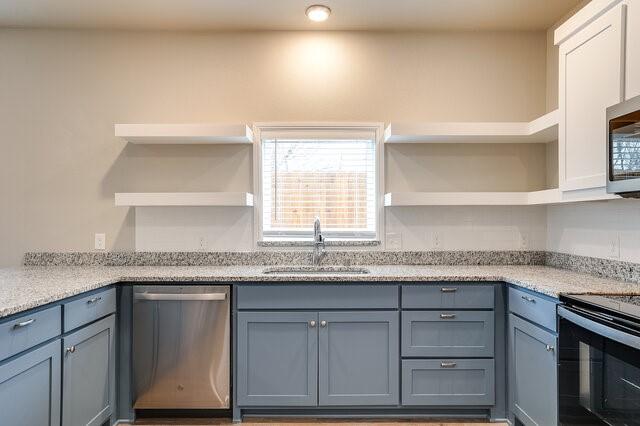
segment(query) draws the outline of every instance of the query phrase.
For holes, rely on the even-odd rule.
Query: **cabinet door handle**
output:
[[[21,322],[14,324],[14,328],[19,329],[17,328],[22,328],[30,325],[34,323],[36,319],[32,318],[31,319]]]
[[[454,362],[441,362],[441,368],[454,368],[458,365]]]
[[[326,327],[327,325],[327,321],[325,320],[321,320],[320,322],[320,326],[322,327]]]
[[[453,319],[457,316],[454,314],[440,314],[440,318],[443,319]]]
[[[452,287],[443,287],[440,289],[442,293],[452,293],[457,292],[458,288]]]
[[[524,300],[531,303],[536,303],[536,300],[534,298],[525,295],[521,296],[523,300]]]
[[[314,320],[312,320],[309,322],[309,326],[312,328],[314,328],[316,325],[316,321]]]
[[[551,352],[553,352],[555,350],[554,346],[548,345],[548,343],[545,347],[546,351]]]
[[[88,300],[87,299],[87,304],[94,304],[101,300],[103,298],[101,297],[94,297]]]
[[[67,354],[70,353],[75,353],[76,349],[75,345],[73,345],[71,346],[66,348],[65,350]]]

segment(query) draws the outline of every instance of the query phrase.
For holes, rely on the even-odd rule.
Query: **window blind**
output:
[[[374,138],[334,139],[268,138],[262,141],[262,169],[263,237],[275,239],[303,239],[312,237],[314,217],[320,217],[323,235],[330,238],[346,239],[350,238],[371,239],[376,238],[376,152]]]

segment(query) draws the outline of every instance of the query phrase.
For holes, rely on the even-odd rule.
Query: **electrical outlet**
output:
[[[619,233],[615,233],[610,236],[609,245],[609,256],[610,258],[619,259],[620,257],[620,237]]]
[[[401,250],[402,246],[402,237],[401,233],[387,233],[386,236],[386,249],[389,250]]]
[[[442,248],[442,241],[440,233],[436,231],[435,230],[432,234],[432,248],[435,250],[441,250]]]
[[[530,240],[529,234],[525,232],[521,232],[523,233],[520,233],[520,241],[519,245],[520,249],[527,249],[529,248]]]
[[[205,237],[200,237],[199,240],[199,250],[202,251],[207,251],[207,241]]]
[[[106,234],[102,233],[96,233],[94,236],[94,248],[97,250],[105,250],[106,248]]]

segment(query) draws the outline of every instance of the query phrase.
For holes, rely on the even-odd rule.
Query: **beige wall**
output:
[[[0,265],[18,264],[25,250],[92,250],[94,232],[106,232],[108,250],[130,250],[134,248],[134,211],[113,206],[113,192],[127,191],[251,190],[251,148],[129,146],[114,137],[113,123],[126,122],[220,122],[285,121],[470,121],[529,120],[543,113],[546,105],[546,42],[545,33],[351,33],[347,32],[195,33],[127,33],[21,30],[0,30],[0,123],[2,147],[0,161]]]

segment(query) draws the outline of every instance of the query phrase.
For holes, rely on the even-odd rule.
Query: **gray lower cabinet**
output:
[[[30,351],[0,365],[0,424],[15,426],[60,426],[60,340],[56,340],[39,348]]]
[[[237,402],[239,406],[317,406],[318,328],[318,312],[238,312],[237,329]]]
[[[402,404],[409,406],[490,406],[495,403],[495,368],[493,359],[415,359],[415,360],[402,360]]]
[[[527,426],[533,425],[548,426],[557,424],[558,401],[557,378],[557,362],[556,355],[557,339],[556,335],[517,316],[509,314],[509,368],[511,409],[516,418]]]
[[[240,311],[237,317],[237,402],[240,407],[261,406],[281,407],[296,406],[334,406],[397,405],[399,401],[399,320],[397,311],[363,312],[250,312]]]
[[[319,317],[319,405],[324,406],[398,405],[399,401],[399,379],[398,312],[320,312]]]
[[[115,394],[115,316],[111,315],[77,330],[63,338],[62,426],[97,426],[103,424],[111,415],[114,408]]]

